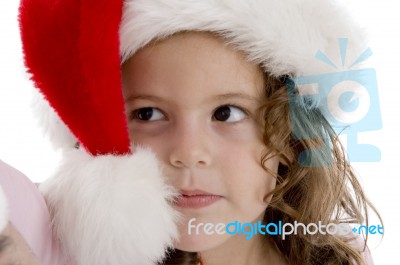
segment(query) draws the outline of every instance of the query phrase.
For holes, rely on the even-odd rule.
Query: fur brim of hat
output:
[[[319,51],[323,52],[335,62],[339,63],[338,38],[349,38],[348,56],[353,58],[357,56],[366,45],[364,33],[358,25],[354,22],[346,9],[334,0],[204,0],[200,1],[192,0],[183,1],[179,0],[127,0],[124,4],[123,18],[120,30],[120,51],[124,62],[139,49],[154,40],[165,38],[175,33],[183,31],[207,31],[215,33],[223,38],[234,47],[244,52],[249,60],[262,66],[264,70],[274,76],[288,75],[292,77],[317,74],[333,70],[332,67],[316,60],[314,55]]]
[[[80,265],[108,265],[112,264],[125,265],[139,264],[144,265],[152,265],[163,260],[167,248],[172,246],[178,235],[176,227],[179,215],[170,205],[176,195],[171,187],[165,184],[165,180],[161,173],[161,169],[154,155],[148,150],[137,148],[134,155],[116,156],[111,155],[93,156],[82,150],[71,150],[65,153],[63,162],[55,176],[44,183],[40,187],[41,191],[45,194],[52,218],[55,234],[61,241],[65,250]]]

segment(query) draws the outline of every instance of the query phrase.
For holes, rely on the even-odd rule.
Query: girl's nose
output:
[[[197,167],[202,168],[210,166],[212,161],[211,153],[211,149],[212,145],[206,126],[197,126],[192,123],[184,124],[177,127],[173,134],[173,139],[171,145],[171,149],[169,157],[170,163],[173,166],[179,168],[193,168]]]

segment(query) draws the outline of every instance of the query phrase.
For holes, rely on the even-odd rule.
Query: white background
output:
[[[371,236],[370,248],[376,264],[400,264],[399,244],[398,240],[400,217],[400,194],[399,185],[400,143],[399,139],[400,131],[399,111],[400,105],[400,87],[399,83],[400,71],[400,16],[396,10],[400,10],[398,2],[394,0],[354,0],[347,2],[360,22],[367,27],[370,33],[370,47],[374,54],[370,59],[370,65],[376,69],[377,75],[383,123],[383,129],[375,132],[360,133],[359,138],[361,142],[369,143],[379,147],[382,153],[382,161],[375,163],[353,163],[361,179],[367,194],[379,210],[384,220],[385,234],[382,241],[378,236]],[[0,4],[0,159],[14,166],[27,175],[35,182],[41,182],[49,176],[59,160],[59,154],[52,150],[47,140],[43,138],[30,109],[30,101],[32,86],[24,72],[17,20],[18,0],[2,0]]]

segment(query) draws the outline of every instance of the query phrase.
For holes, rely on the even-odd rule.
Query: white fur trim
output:
[[[64,150],[73,149],[77,141],[76,139],[58,115],[45,99],[43,95],[37,89],[33,90],[32,103],[31,103],[34,114],[38,121],[38,123],[44,134],[49,138],[53,148],[57,150],[60,149]]]
[[[180,31],[208,31],[216,33],[247,54],[249,60],[262,65],[266,71],[275,76],[290,74],[294,76],[310,75],[335,70],[331,67],[315,59],[315,55],[319,49],[329,56],[336,63],[340,64],[339,55],[338,38],[349,38],[349,45],[348,56],[355,58],[365,47],[363,34],[359,27],[352,21],[347,11],[334,0],[210,0],[125,0],[122,23],[120,29],[120,48],[122,60],[126,61],[131,55],[154,39],[162,39]]]
[[[164,259],[166,247],[171,247],[177,236],[176,224],[179,215],[169,204],[176,194],[172,188],[165,183],[155,156],[150,151],[138,148],[133,155],[119,156],[107,155],[94,157],[81,150],[68,151],[63,163],[54,177],[42,184],[41,189],[49,206],[55,232],[68,253],[76,260],[79,265],[129,265],[135,264],[146,265],[152,265]]]
[[[7,226],[8,222],[8,215],[9,211],[6,197],[0,185],[0,232]]]

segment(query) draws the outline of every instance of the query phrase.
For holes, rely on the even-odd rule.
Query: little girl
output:
[[[296,224],[328,226],[368,222],[367,208],[371,206],[345,157],[338,139],[317,102],[310,97],[304,97],[296,83],[296,77],[320,74],[331,70],[313,58],[317,50],[331,55],[339,38],[349,38],[350,54],[363,50],[362,34],[343,9],[332,1],[298,0],[294,1],[244,0],[231,1],[149,0],[105,0],[73,2],[67,0],[54,2],[22,0],[20,11],[21,33],[26,64],[36,85],[54,110],[42,105],[42,120],[54,142],[63,150],[63,162],[52,178],[39,186],[49,209],[55,238],[60,241],[64,252],[54,254],[68,257],[71,264],[87,265],[92,264],[206,264],[372,264],[365,245],[349,233],[305,233],[300,229],[297,234],[265,233],[268,224]],[[256,224],[263,227],[249,239],[246,229],[236,234],[229,229],[232,224]]]

